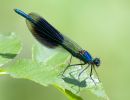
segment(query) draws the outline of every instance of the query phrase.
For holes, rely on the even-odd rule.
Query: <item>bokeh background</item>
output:
[[[41,15],[60,31],[75,41],[85,49],[87,50],[94,56],[100,57],[102,61],[102,65],[98,70],[99,75],[105,89],[110,99],[111,100],[129,100],[130,98],[130,39],[130,0],[0,0],[0,33],[15,32],[23,44],[23,49],[21,53],[16,59],[23,58],[31,58],[31,47],[34,41],[34,39],[28,30],[25,22],[23,18],[16,14],[13,10],[14,8],[18,8],[28,13],[31,12],[35,12]],[[57,90],[51,86],[47,87],[44,87],[31,81],[22,79],[14,79],[8,76],[0,76],[0,100],[66,100],[68,99]],[[86,93],[82,92],[81,94],[85,100],[101,100],[90,93]]]

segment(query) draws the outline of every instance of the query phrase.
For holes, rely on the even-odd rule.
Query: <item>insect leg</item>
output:
[[[65,68],[64,72],[65,74],[65,72],[69,67],[74,66],[85,65],[85,63],[81,63],[83,64],[74,64],[70,65]],[[77,71],[81,69],[79,69],[77,70],[69,73],[72,73]]]
[[[86,63],[74,64],[70,65],[72,58],[72,56],[71,56],[68,66],[65,68],[62,74],[64,76],[65,71],[70,67],[72,66],[85,65]]]
[[[73,64],[69,66],[76,66],[81,65],[85,65],[87,63],[82,63],[78,64]]]
[[[70,65],[72,58],[72,54],[69,61],[69,62],[67,66],[62,73],[62,75],[63,77],[65,72],[70,66]]]
[[[88,66],[81,71],[78,76],[78,80],[79,78],[84,71],[91,65],[89,63]]]
[[[79,69],[75,70],[69,73],[71,77],[72,73],[77,72],[78,72],[83,69]]]
[[[82,62],[80,59],[80,64],[69,65],[72,66],[76,66],[81,65],[81,69],[78,69],[73,71],[69,73],[71,77],[72,73],[77,72],[78,72],[83,69],[83,65],[86,65],[83,63]]]
[[[99,81],[100,82],[101,82],[99,78],[98,74],[94,66],[93,67],[93,68],[97,77]]]
[[[82,61],[80,60],[81,65],[82,63]],[[83,67],[82,64],[81,67]]]
[[[90,77],[94,84],[96,85],[96,84],[92,77],[93,71],[92,73],[93,69],[93,65],[91,65]]]

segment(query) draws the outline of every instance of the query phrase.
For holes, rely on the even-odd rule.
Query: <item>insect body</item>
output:
[[[83,62],[85,63],[75,64],[71,65],[70,62],[71,64],[71,58],[70,61],[69,65],[65,68],[65,70],[63,71],[63,75],[64,73],[68,68],[69,67],[71,66],[82,65],[88,64],[88,66],[87,66],[83,69],[79,75],[80,76],[82,72],[84,72],[90,65],[91,67],[90,78],[92,74],[92,69],[94,68],[95,70],[94,66],[100,66],[100,59],[98,58],[92,58],[92,57],[87,51],[83,49],[76,43],[64,35],[62,34],[46,21],[45,19],[34,13],[27,14],[22,11],[18,9],[15,9],[15,12],[24,17],[26,20],[27,25],[29,29],[36,39],[40,42],[46,46],[50,48],[54,48],[60,45],[61,46],[65,49],[73,56],[77,58]]]

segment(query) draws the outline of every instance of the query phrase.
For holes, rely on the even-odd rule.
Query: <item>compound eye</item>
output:
[[[93,62],[94,62],[94,63],[97,67],[100,66],[100,59],[99,58],[95,58]]]

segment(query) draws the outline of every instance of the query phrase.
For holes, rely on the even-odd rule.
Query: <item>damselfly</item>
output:
[[[48,47],[52,48],[56,47],[60,45],[61,46],[66,50],[72,55],[70,59],[70,62],[66,68],[64,69],[63,74],[64,74],[67,69],[72,66],[84,65],[88,65],[86,66],[85,66],[83,70],[79,73],[78,78],[79,78],[84,71],[90,66],[91,67],[90,76],[91,80],[93,78],[91,77],[93,72],[93,68],[96,73],[95,66],[98,67],[100,66],[100,59],[98,58],[93,58],[87,51],[83,49],[76,43],[64,35],[62,34],[46,21],[45,19],[38,15],[34,13],[31,13],[27,14],[22,11],[18,9],[15,9],[15,12],[24,17],[26,20],[27,25],[29,29],[36,39],[43,44]],[[84,63],[75,64],[71,64],[71,62],[72,56],[77,58],[83,62]]]

